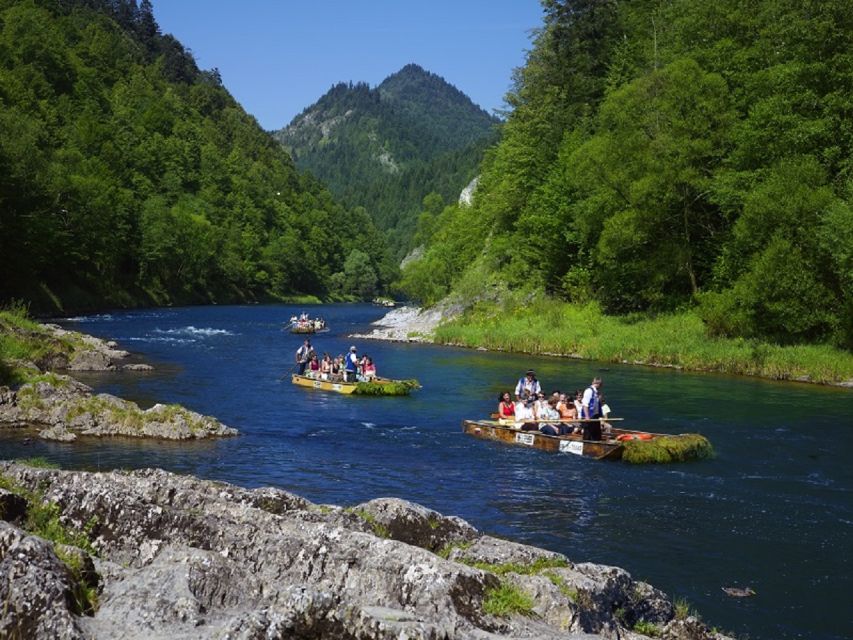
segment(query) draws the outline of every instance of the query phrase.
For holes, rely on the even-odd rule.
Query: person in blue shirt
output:
[[[345,365],[344,378],[345,381],[355,381],[358,370],[358,363],[357,350],[355,346],[351,346],[349,352],[346,357]]]

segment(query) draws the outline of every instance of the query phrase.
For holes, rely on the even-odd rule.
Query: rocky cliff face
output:
[[[131,472],[91,473],[36,469],[18,464],[0,462],[0,558],[0,637],[65,638],[322,638],[326,639],[575,638],[641,638],[635,629],[672,639],[717,639],[696,619],[675,620],[673,607],[664,594],[615,567],[573,563],[562,555],[484,535],[464,521],[395,499],[377,499],[349,509],[312,503],[291,493],[269,488],[252,490],[156,470]],[[53,503],[62,525],[96,555],[65,545],[54,545],[27,531],[27,513],[43,503]]]

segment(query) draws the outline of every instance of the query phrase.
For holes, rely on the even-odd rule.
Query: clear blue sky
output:
[[[542,10],[538,0],[348,0],[153,0],[156,19],[164,33],[171,33],[193,52],[202,69],[218,68],[229,91],[268,130],[280,128],[339,81],[367,81],[372,87],[411,61],[444,78],[489,112],[503,107],[503,97],[510,86],[513,69],[522,65],[530,45],[531,31],[541,25]]]

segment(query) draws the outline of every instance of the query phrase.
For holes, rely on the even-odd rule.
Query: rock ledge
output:
[[[573,563],[563,555],[483,535],[468,523],[401,500],[380,498],[348,509],[311,503],[300,497],[274,488],[251,489],[148,469],[132,472],[89,473],[41,469],[0,461],[0,482],[10,488],[1,504],[18,504],[0,515],[0,597],[9,615],[0,616],[0,637],[67,638],[306,638],[378,640],[523,638],[552,639],[606,638],[637,639],[646,637],[633,629],[651,630],[665,640],[723,640],[696,619],[676,620],[673,605],[664,594],[615,567]],[[18,495],[56,505],[62,526],[85,535],[97,558],[80,549],[73,555],[66,546],[54,546],[22,528],[25,520]],[[529,604],[514,611],[495,612],[495,593],[518,592]],[[77,607],[71,594],[81,580],[97,591],[97,607]]]

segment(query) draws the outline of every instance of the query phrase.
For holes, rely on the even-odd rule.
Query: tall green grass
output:
[[[27,307],[21,303],[12,302],[0,309],[0,384],[7,385],[24,383],[38,373],[21,366],[21,362],[37,362],[50,355],[60,352],[69,354],[75,349],[71,340],[60,340],[50,335],[44,327],[29,317]]]
[[[830,384],[853,380],[853,354],[827,345],[805,345],[783,346],[754,340],[714,338],[709,337],[700,318],[692,310],[653,317],[643,316],[612,317],[604,315],[596,304],[579,306],[544,298],[536,298],[526,304],[483,303],[436,330],[436,341],[440,343],[537,354],[554,354],[602,361],[678,367],[691,370],[708,371]]]

